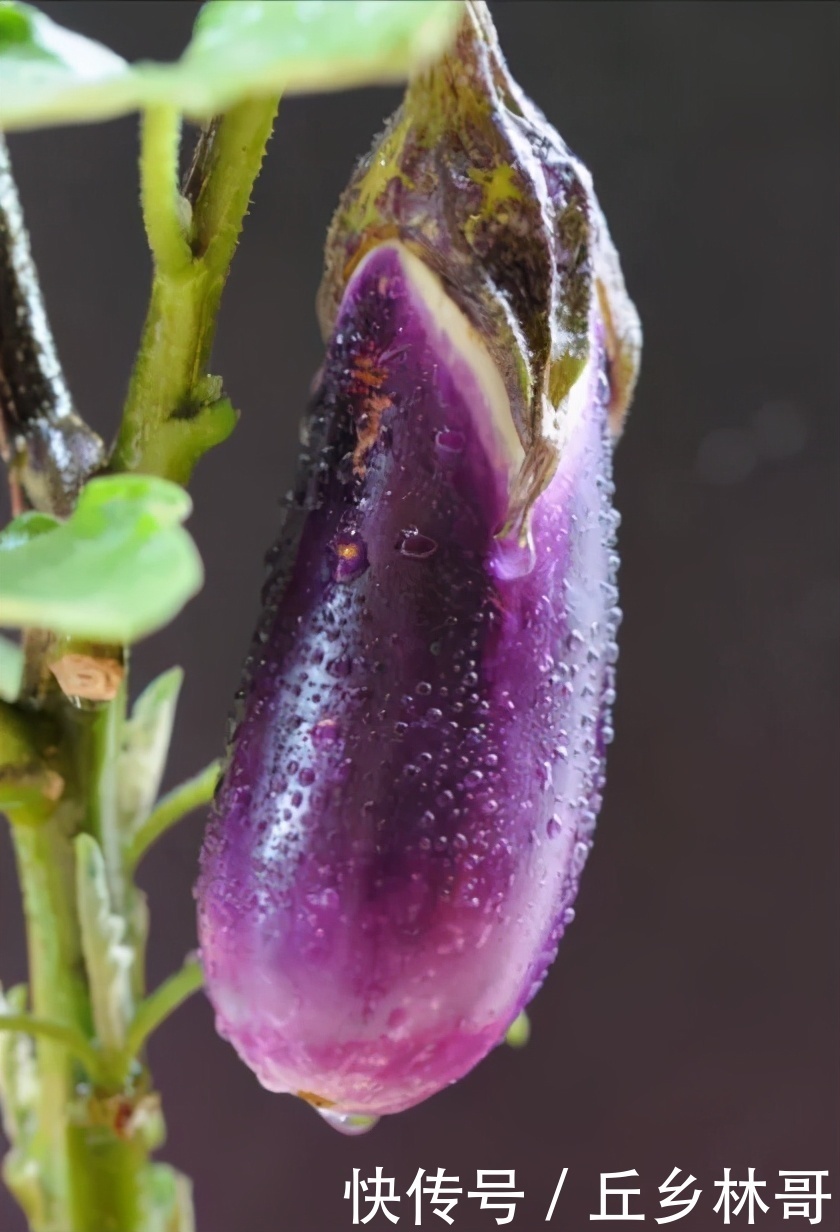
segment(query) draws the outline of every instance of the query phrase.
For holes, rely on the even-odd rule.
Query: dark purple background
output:
[[[625,608],[617,720],[606,804],[572,928],[546,986],[533,1006],[533,1041],[523,1053],[501,1048],[461,1084],[359,1140],[339,1138],[300,1102],[266,1093],[214,1033],[207,1003],[198,996],[155,1037],[150,1054],[169,1118],[168,1158],[196,1177],[200,1232],[336,1232],[351,1225],[342,1187],[356,1165],[366,1177],[380,1163],[405,1191],[418,1168],[444,1167],[473,1189],[475,1168],[515,1168],[526,1197],[513,1226],[540,1229],[561,1167],[571,1170],[551,1227],[584,1229],[598,1206],[598,1172],[638,1168],[647,1227],[659,1211],[655,1189],[675,1166],[695,1172],[704,1191],[695,1212],[676,1226],[698,1232],[724,1225],[712,1211],[723,1166],[740,1179],[752,1165],[774,1195],[780,1168],[834,1168],[823,1226],[840,1227],[837,1157],[837,642],[840,619],[837,518],[838,325],[837,6],[823,3],[518,3],[492,5],[514,72],[592,169],[647,333],[642,383],[617,463]],[[291,479],[298,419],[320,351],[313,309],[323,234],[340,187],[398,95],[381,89],[285,103],[224,304],[216,364],[243,416],[233,439],[199,466],[192,526],[208,567],[208,584],[175,625],[136,651],[135,685],[174,662],[188,670],[168,782],[189,774],[220,751],[228,705],[257,612],[262,556],[278,525],[277,500]],[[81,408],[102,431],[113,432],[144,310],[149,271],[137,201],[135,123],[128,121],[13,137],[12,150],[61,354]],[[142,868],[152,904],[151,976],[159,980],[196,941],[191,893],[202,820],[194,817],[166,839]],[[46,3],[51,15],[131,57],[176,55],[187,38],[195,4]],[[1,974],[9,982],[25,976],[17,892],[5,838],[0,865]],[[459,1232],[496,1228],[492,1216],[465,1199],[453,1214]],[[14,1205],[0,1196],[0,1232],[22,1228]],[[781,1205],[772,1198],[757,1227],[782,1230]],[[414,1223],[405,1197],[400,1227]]]

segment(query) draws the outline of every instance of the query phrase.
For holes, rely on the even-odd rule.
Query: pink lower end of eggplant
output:
[[[598,318],[592,317],[590,357],[570,405],[558,471],[531,509],[529,532],[501,536],[522,451],[488,352],[434,277],[397,243],[370,252],[351,279],[338,313],[311,419],[311,478],[300,490],[265,592],[266,610],[252,652],[228,765],[205,842],[198,892],[202,960],[219,1027],[268,1089],[298,1093],[336,1114],[373,1116],[408,1109],[462,1076],[487,1054],[540,985],[568,923],[601,801],[618,623],[607,382]]]

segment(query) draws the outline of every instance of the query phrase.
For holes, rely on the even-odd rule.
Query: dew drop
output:
[[[339,728],[337,722],[331,719],[326,719],[317,723],[311,731],[310,735],[313,743],[317,746],[326,746],[334,743],[339,738]]]
[[[340,1133],[349,1136],[358,1136],[369,1132],[376,1124],[379,1118],[362,1114],[340,1113],[328,1108],[315,1109],[325,1122]]]
[[[528,575],[533,571],[536,561],[536,555],[533,541],[529,538],[524,544],[514,535],[510,535],[495,541],[489,560],[489,567],[492,574],[500,581],[511,581]]]

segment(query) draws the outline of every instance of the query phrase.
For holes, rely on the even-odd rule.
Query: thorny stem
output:
[[[147,1158],[157,1142],[144,1125],[143,1109],[154,1102],[148,1071],[138,1058],[150,1033],[201,984],[201,968],[193,958],[144,999],[143,954],[147,925],[142,896],[132,882],[135,865],[149,845],[186,812],[210,799],[219,770],[215,763],[168,796],[130,832],[120,808],[116,772],[125,737],[126,695],[86,712],[77,710],[51,683],[46,690],[28,688],[18,706],[0,705],[0,804],[9,810],[26,915],[31,1012],[0,1015],[0,1030],[32,1036],[36,1050],[36,1094],[5,1174],[36,1232],[185,1232],[192,1226],[187,1182]],[[149,311],[111,464],[112,469],[152,472],[185,484],[199,456],[231,431],[236,418],[218,379],[206,375],[220,298],[277,108],[277,98],[243,103],[210,124],[200,139],[182,194],[177,191],[180,117],[169,108],[154,109],[144,119],[141,160],[143,215],[155,264]],[[0,452],[9,465],[14,512],[28,504],[66,517],[86,479],[105,465],[103,444],[73,410],[50,334],[6,151],[0,137]],[[92,1007],[95,972],[86,968],[80,933],[73,840],[83,831],[95,838],[104,856],[110,911],[124,923],[123,937],[134,953],[130,992],[134,1011],[120,1048],[103,1048],[94,1035]],[[50,679],[42,668],[50,638],[28,637],[27,680]],[[49,748],[31,718],[48,711]]]

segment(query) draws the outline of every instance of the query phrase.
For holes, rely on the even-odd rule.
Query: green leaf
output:
[[[133,71],[123,59],[105,47],[60,26],[29,4],[5,2],[0,5],[0,126],[7,129],[53,123],[97,119],[120,114],[136,106],[137,83]]]
[[[446,0],[253,0],[210,0],[199,13],[192,39],[178,67],[176,96],[169,101],[191,114],[209,114],[251,95],[340,89],[364,84],[394,82],[404,79],[412,69],[433,59],[450,41],[462,6]]]
[[[7,638],[0,636],[0,699],[10,702],[15,702],[18,697],[23,676],[24,666],[24,655],[21,647]]]
[[[130,720],[126,723],[118,768],[118,804],[124,827],[130,832],[147,818],[157,798],[168,752],[178,698],[184,675],[180,668],[173,668],[156,678],[139,697],[135,703]]]
[[[206,118],[246,99],[277,93],[327,90],[398,81],[436,57],[451,40],[462,9],[461,0],[211,0],[201,9],[192,39],[181,59],[173,64],[143,63],[131,66],[103,46],[58,26],[30,5],[4,0],[0,5],[0,127],[9,129],[104,119],[156,105],[168,105],[196,118]]]
[[[54,529],[61,524],[58,519],[48,514],[36,511],[29,511],[20,515],[5,527],[0,533],[0,544],[4,548],[15,548],[27,543],[41,535]]]
[[[118,1049],[123,1046],[127,1029],[132,1016],[131,969],[134,959],[134,951],[124,940],[126,927],[124,918],[112,912],[104,858],[100,847],[92,836],[82,832],[74,841],[76,857],[76,880],[81,941],[90,988],[94,1025],[98,1039],[104,1047]]]
[[[76,510],[66,522],[56,523],[42,515],[22,515],[0,534],[0,626],[45,628],[61,634],[114,643],[131,643],[168,623],[200,588],[204,576],[193,540],[180,525],[192,509],[190,499],[179,486],[154,476],[122,475],[95,479],[82,492]]]

